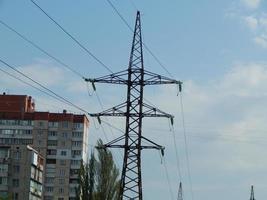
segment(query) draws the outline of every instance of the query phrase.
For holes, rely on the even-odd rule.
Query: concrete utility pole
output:
[[[109,116],[124,117],[126,118],[125,133],[124,135],[104,145],[102,148],[120,148],[124,149],[124,156],[121,176],[120,195],[120,200],[143,200],[142,191],[141,162],[141,150],[146,149],[157,149],[164,153],[164,147],[159,145],[148,139],[142,135],[142,126],[144,117],[164,117],[169,118],[173,123],[173,116],[162,111],[148,104],[144,103],[143,99],[144,86],[148,85],[171,84],[178,84],[181,90],[181,82],[144,70],[143,53],[143,47],[141,32],[141,26],[140,13],[138,10],[135,25],[134,34],[128,69],[95,79],[85,79],[85,81],[91,82],[94,88],[96,82],[101,83],[118,84],[127,85],[127,100],[122,103],[102,112],[90,115],[97,118],[101,123],[100,116]],[[144,140],[147,145],[141,145]]]

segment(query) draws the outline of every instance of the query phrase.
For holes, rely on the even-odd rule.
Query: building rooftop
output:
[[[0,119],[4,119],[25,120],[37,120],[58,121],[69,121],[79,123],[84,123],[88,124],[90,122],[89,121],[86,115],[80,115],[71,113],[67,113],[66,109],[61,113],[40,112],[36,112],[35,109],[35,104],[33,99],[31,96],[23,95],[8,95],[4,93],[0,96]]]

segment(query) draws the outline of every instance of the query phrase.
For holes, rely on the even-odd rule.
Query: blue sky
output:
[[[130,0],[118,1],[112,0],[114,4],[133,28],[137,7],[142,13],[143,40],[175,78],[184,81],[183,102],[194,200],[222,200],[226,197],[230,199],[249,199],[250,185],[254,183],[256,199],[263,199],[267,196],[266,183],[267,154],[266,143],[267,117],[266,113],[267,101],[267,62],[266,58],[267,42],[267,2],[263,0],[206,0],[198,1],[186,0],[152,1]],[[115,72],[127,68],[132,38],[132,34],[105,0],[79,1],[43,1],[35,1],[92,52]],[[110,73],[81,49],[60,30],[28,0],[0,0],[0,19],[27,37],[86,77],[98,77]],[[89,96],[86,85],[80,78],[37,50],[0,24],[0,58],[19,69],[66,98],[92,112],[102,111],[95,94]],[[146,98],[162,109],[175,115],[175,133],[186,200],[192,199],[188,175],[181,114],[180,98],[176,96],[176,88],[171,86],[145,88]],[[144,199],[174,199],[170,193],[165,171],[157,152],[149,151],[143,153],[143,169]],[[166,146],[166,162],[173,196],[176,197],[179,180],[177,173],[176,159],[172,133],[166,120],[155,119],[155,121],[145,119],[144,134],[158,143]],[[60,112],[66,107],[70,112],[81,113],[75,109],[56,101],[24,85],[0,72],[0,80],[1,90],[13,94],[28,94],[34,97],[38,109]],[[125,87],[97,85],[97,92],[103,103],[105,109],[121,102],[125,97]],[[104,141],[108,141],[120,135],[119,131],[113,130],[111,134],[109,127],[104,126],[106,137],[101,128],[91,118],[90,137],[90,145],[94,143],[100,136]],[[146,50],[144,51],[145,69],[168,76],[167,74]],[[109,122],[119,127],[124,128],[122,120],[109,119]],[[115,151],[116,163],[121,163],[121,154]],[[0,68],[9,71],[2,63]],[[89,84],[90,94],[92,89]]]

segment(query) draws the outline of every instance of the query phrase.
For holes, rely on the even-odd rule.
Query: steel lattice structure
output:
[[[131,51],[129,65],[127,70],[122,71],[98,78],[92,79],[85,79],[85,81],[92,83],[95,89],[95,83],[106,83],[127,85],[127,100],[122,103],[102,112],[90,115],[94,117],[109,116],[125,117],[126,119],[125,134],[122,136],[104,145],[103,148],[124,148],[124,156],[121,176],[120,197],[121,200],[142,200],[142,187],[141,164],[141,149],[155,149],[164,151],[164,147],[153,142],[142,135],[142,122],[144,117],[164,117],[173,119],[173,116],[162,111],[147,104],[143,100],[144,86],[148,85],[169,84],[177,84],[181,87],[182,82],[144,70],[143,54],[141,30],[140,12],[138,10],[135,25],[134,34]],[[142,145],[142,141],[146,141],[146,145]]]
[[[250,200],[255,200],[254,195],[254,188],[252,184],[251,189],[251,193]]]
[[[177,200],[183,200],[183,193],[182,184],[180,181],[178,193],[178,196]]]

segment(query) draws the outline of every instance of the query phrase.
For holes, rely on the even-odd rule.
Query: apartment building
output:
[[[81,160],[87,161],[88,141],[88,131],[89,121],[85,115],[77,115],[69,113],[65,110],[61,113],[39,112],[35,111],[35,105],[32,98],[24,95],[8,95],[4,94],[0,96],[0,147],[7,145],[11,146],[22,145],[30,145],[40,153],[44,158],[44,168],[43,187],[44,185],[43,196],[44,200],[75,200],[75,189],[78,183],[78,174]],[[20,198],[18,198],[24,200],[26,199]]]
[[[0,197],[3,199],[10,199],[17,200],[21,199],[38,200],[42,200],[43,188],[43,178],[44,162],[44,158],[34,149],[28,145],[1,145],[0,150]]]

